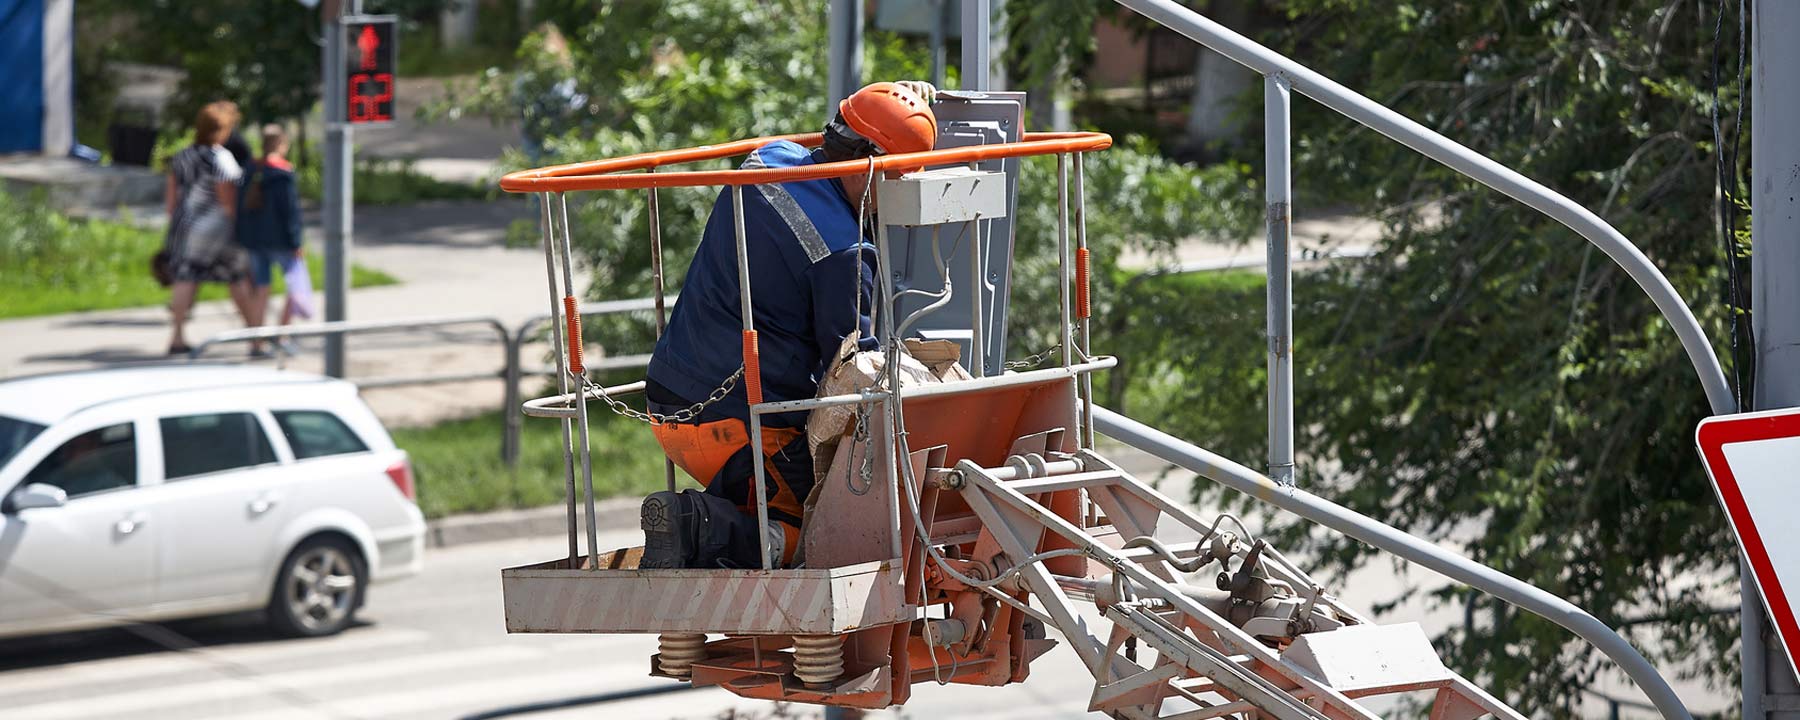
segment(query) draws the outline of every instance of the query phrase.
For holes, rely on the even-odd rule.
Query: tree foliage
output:
[[[1556,222],[1311,103],[1296,99],[1296,186],[1302,198],[1346,200],[1387,220],[1377,257],[1302,277],[1295,304],[1296,403],[1303,483],[1311,490],[1370,516],[1458,548],[1477,560],[1563,596],[1627,633],[1652,659],[1720,686],[1736,683],[1735,547],[1691,442],[1696,422],[1710,413],[1693,371],[1669,326],[1637,286],[1604,255]],[[1694,308],[1722,353],[1729,335],[1722,295],[1725,262],[1716,221],[1710,109],[1714,14],[1699,3],[1583,3],[1534,0],[1428,3],[1301,0],[1286,4],[1295,22],[1269,39],[1316,69],[1545,184],[1600,214],[1644,251]],[[1255,293],[1226,288],[1245,304],[1206,314],[1159,311],[1156,334],[1127,340],[1160,356],[1158,371],[1131,378],[1137,410],[1170,430],[1257,465],[1266,451],[1260,398],[1242,392],[1240,383],[1263,378],[1261,354],[1232,357],[1200,338],[1235,338],[1236,348],[1262,321]],[[1450,663],[1535,714],[1570,715],[1607,661],[1552,623],[1449,583],[1395,591],[1466,610],[1467,622],[1440,639]],[[1374,550],[1341,537],[1312,543],[1328,564],[1343,571],[1372,559]],[[1737,101],[1726,80],[1721,114],[1729,120]],[[1179,304],[1180,294],[1148,301]]]
[[[1713,611],[1734,598],[1734,545],[1694,457],[1691,430],[1708,409],[1674,335],[1648,300],[1608,259],[1558,224],[1303,100],[1295,102],[1297,187],[1304,202],[1347,201],[1388,221],[1377,257],[1304,276],[1297,291],[1297,401],[1304,481],[1312,490],[1366,514],[1456,547],[1478,560],[1562,595],[1628,633],[1653,656],[1723,684],[1734,673],[1736,616]],[[1581,3],[1535,0],[1419,4],[1353,0],[1297,0],[1287,5],[1296,22],[1268,39],[1314,67],[1593,208],[1642,248],[1693,304],[1715,339],[1724,337],[1720,240],[1713,223],[1709,73],[1714,15],[1692,3]],[[541,107],[542,156],[513,158],[518,165],[580,160],[816,128],[824,119],[824,8],[801,1],[662,0],[545,5],[563,39],[540,33],[511,73],[496,73],[468,106],[499,111]],[[1239,277],[1126,279],[1115,268],[1126,247],[1164,249],[1197,233],[1233,236],[1257,216],[1258,194],[1237,163],[1196,170],[1164,160],[1142,142],[1126,141],[1088,161],[1088,222],[1097,255],[1101,329],[1128,362],[1109,382],[1111,398],[1166,429],[1254,464],[1264,455],[1260,283]],[[1452,585],[1396,590],[1467,609],[1468,622],[1442,639],[1451,663],[1534,714],[1569,714],[1606,663],[1555,625]],[[571,196],[572,226],[598,298],[638,297],[649,290],[646,202],[642,194],[613,192]],[[1054,232],[1055,164],[1046,159],[1022,164],[1018,276],[1039,279]],[[671,282],[678,282],[715,190],[663,190],[661,215]],[[1014,296],[1014,356],[1046,345],[1051,285],[1020,282]],[[925,54],[900,39],[871,32],[867,78],[922,77]],[[1372,559],[1368,547],[1292,531],[1332,567],[1345,570]],[[1087,47],[1077,37],[1030,63],[1055,68]],[[1048,15],[1021,12],[1018,27],[1049,33]],[[1062,33],[1085,36],[1089,26],[1068,22]]]
[[[163,117],[165,126],[186,126],[201,106],[216,100],[236,101],[247,118],[269,122],[297,117],[311,110],[318,98],[321,58],[319,9],[311,9],[291,0],[151,0],[85,0],[76,6],[87,38],[109,46],[100,58],[130,60],[180,68],[186,75]],[[410,21],[429,17],[454,0],[369,0],[364,7],[369,14],[395,13]]]
[[[476,94],[456,99],[463,111],[525,115],[529,133],[542,133],[541,157],[520,153],[509,160],[513,165],[552,164],[707,144],[754,136],[816,131],[827,119],[825,6],[800,0],[745,3],[728,0],[631,0],[546,8],[553,24],[528,39],[512,72],[493,72]],[[1243,234],[1256,216],[1245,168],[1233,164],[1198,170],[1167,161],[1144,141],[1122,138],[1113,150],[1087,158],[1088,219],[1098,269],[1110,269],[1123,247],[1166,248],[1195,233]],[[573,240],[593,276],[589,294],[597,298],[641,297],[651,292],[647,202],[643,192],[593,192],[568,196]],[[1014,350],[1022,356],[1054,342],[1054,267],[1056,162],[1047,156],[1022,163],[1014,294]],[[660,218],[669,286],[678,284],[718,191],[716,187],[659,190]],[[865,36],[865,80],[926,78],[930,59],[922,42],[870,31]],[[648,340],[643,323],[603,325],[601,335],[635,334],[637,344]],[[1112,274],[1095,272],[1104,283]]]

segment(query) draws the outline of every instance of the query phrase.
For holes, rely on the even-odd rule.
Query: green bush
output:
[[[163,246],[164,232],[125,222],[72,219],[49,207],[39,197],[20,197],[0,190],[0,282],[0,319],[60,313],[158,305],[168,302],[168,292],[150,276],[149,260]],[[369,287],[397,283],[396,279],[380,271],[352,265],[352,287]],[[225,286],[207,283],[201,287],[200,300],[227,298]],[[309,268],[315,287],[322,286],[323,262],[309,252]],[[284,293],[284,283],[278,280],[272,292]]]
[[[1170,275],[1142,275],[1115,281],[1117,299],[1110,304],[1116,311],[1095,316],[1093,350],[1118,357],[1119,364],[1095,379],[1098,402],[1177,436],[1198,441],[1210,449],[1256,467],[1265,453],[1266,399],[1265,278],[1257,272],[1233,271]]]

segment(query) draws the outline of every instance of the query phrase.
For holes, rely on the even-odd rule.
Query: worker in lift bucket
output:
[[[741,303],[731,189],[718,195],[669,322],[649,362],[645,392],[650,412],[666,417],[652,431],[670,459],[706,489],[651,493],[641,505],[641,524],[646,536],[641,568],[760,568],[752,462],[764,462],[769,526],[765,541],[776,566],[793,564],[804,506],[815,477],[805,431],[806,411],[762,415],[762,448],[751,450],[745,382],[730,383],[743,364]],[[828,365],[851,333],[858,333],[858,349],[875,350],[871,321],[876,250],[860,219],[876,205],[870,174],[743,187],[743,219],[764,401],[812,399]],[[784,168],[932,150],[938,126],[930,107],[937,90],[925,82],[877,82],[846,98],[824,130],[824,145],[810,151],[791,141],[776,141],[751,152],[741,169]],[[672,417],[708,399],[728,383],[730,391],[689,418]]]

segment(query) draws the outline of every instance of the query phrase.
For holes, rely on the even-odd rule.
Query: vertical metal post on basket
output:
[[[985,336],[986,322],[984,310],[985,270],[983,261],[984,245],[982,241],[982,233],[983,221],[978,219],[969,223],[975,237],[971,243],[970,272],[971,287],[970,291],[972,320],[971,325],[971,353],[967,366],[972,376],[978,378],[985,376],[986,340]],[[975,164],[971,162],[971,169],[978,169]]]
[[[560,393],[566,396],[569,391],[569,377],[565,366],[564,345],[561,325],[555,321],[560,309],[558,286],[555,273],[556,234],[549,193],[541,193],[542,222],[546,272],[551,316],[552,349],[556,359]],[[562,431],[562,445],[565,473],[565,488],[567,507],[567,524],[570,568],[577,567],[579,555],[577,534],[578,523],[576,505],[575,465],[572,450],[572,421],[566,417],[560,420]]]
[[[754,325],[743,202],[743,185],[732,185],[731,189],[734,235],[740,287],[740,301],[744,343],[744,381],[747,405],[749,409],[750,452],[752,460],[758,531],[758,540],[763,569],[771,569],[774,563],[769,542],[768,501],[762,442],[762,417],[753,409],[762,402],[760,372],[756,331]]]
[[[580,430],[579,442],[584,493],[589,558],[593,567],[598,569],[597,522],[592,475],[592,462],[590,440],[590,426],[586,400],[586,377],[584,367],[572,366],[564,372],[576,385],[574,399]],[[570,329],[565,338],[571,363],[580,356],[582,339],[579,332],[580,316],[575,303],[571,301],[573,294],[572,245],[565,193],[558,192],[556,196],[560,221],[564,299],[563,308],[565,322]]]
[[[1074,228],[1076,252],[1076,308],[1079,355],[1085,363],[1090,358],[1091,314],[1091,260],[1087,243],[1085,217],[1084,166],[1085,153],[1075,153],[1074,158]],[[1089,449],[1094,448],[1093,397],[1092,373],[1083,373],[1079,378],[1078,389],[1081,405],[1080,446]]]
[[[1060,311],[1059,318],[1058,341],[1062,367],[1067,368],[1073,366],[1073,351],[1071,295],[1071,263],[1069,243],[1069,216],[1068,153],[1057,153],[1058,210],[1058,291]]]
[[[1267,277],[1266,296],[1268,355],[1268,391],[1269,477],[1280,485],[1291,486],[1296,482],[1294,446],[1291,264],[1290,231],[1291,227],[1290,106],[1289,82],[1285,76],[1275,73],[1265,76],[1266,180]]]
[[[656,319],[656,338],[659,342],[666,329],[667,317],[665,306],[665,294],[658,192],[655,187],[647,188],[648,198],[648,214],[652,259],[652,266]],[[665,457],[665,475],[667,490],[672,493],[676,490],[677,482],[675,465],[672,459]],[[647,169],[646,173],[655,173],[655,167]]]

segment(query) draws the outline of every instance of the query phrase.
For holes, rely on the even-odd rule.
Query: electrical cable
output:
[[[1709,110],[1715,157],[1715,183],[1720,196],[1716,209],[1726,268],[1726,291],[1731,350],[1728,361],[1728,370],[1734,382],[1733,393],[1739,411],[1748,410],[1753,401],[1751,392],[1754,382],[1754,354],[1747,348],[1754,348],[1753,326],[1748,323],[1747,313],[1751,310],[1745,296],[1745,283],[1741,274],[1737,238],[1738,206],[1741,201],[1738,195],[1738,164],[1742,130],[1742,110],[1748,99],[1745,93],[1744,78],[1747,9],[1743,0],[1739,0],[1737,85],[1738,95],[1729,153],[1720,122],[1720,101],[1721,53],[1727,8],[1727,0],[1718,0],[1711,58],[1711,102]]]
[[[1737,0],[1737,109],[1732,120],[1732,159],[1730,163],[1733,194],[1737,189],[1737,151],[1744,138],[1744,104],[1750,103],[1750,93],[1744,81],[1748,75],[1744,71],[1750,40],[1750,5],[1744,4],[1744,0]],[[1742,282],[1741,264],[1733,253],[1732,266],[1741,278],[1737,284],[1737,306],[1744,309],[1744,313],[1733,313],[1732,319],[1744,321],[1744,351],[1746,358],[1743,365],[1742,398],[1739,409],[1749,410],[1756,400],[1757,378],[1757,329],[1750,321],[1750,284]],[[1732,203],[1732,230],[1737,229],[1737,203]],[[1741,202],[1747,212],[1751,202],[1747,198]],[[1732,233],[1733,248],[1737,234]]]
[[[908,315],[899,325],[895,334],[903,336],[907,329],[924,316],[936,311],[949,304],[954,296],[949,269],[942,256],[939,230],[934,227],[932,237],[932,252],[935,265],[939,270],[942,290],[935,292],[913,289],[897,293],[895,299],[911,294],[917,294],[931,299],[930,303]],[[898,317],[898,309],[894,312]]]
[[[871,244],[866,241],[871,230],[869,226],[874,217],[869,211],[869,196],[874,190],[873,182],[876,166],[875,157],[871,156],[868,160],[868,169],[865,175],[863,191],[860,195],[858,204],[859,246]],[[855,299],[858,323],[863,315],[863,271],[864,264],[859,256],[858,262],[853,264]],[[871,308],[871,334],[874,334],[873,308]]]
[[[856,407],[856,423],[851,445],[846,458],[848,468],[858,468],[855,459],[858,441],[864,444],[863,462],[860,469],[867,477],[872,451],[872,443],[867,433],[868,402],[859,402]],[[868,207],[869,196],[873,191],[873,182],[875,171],[875,159],[872,155],[868,160],[868,169],[865,175],[863,190],[858,199],[857,215],[859,234],[859,248],[866,245],[870,223],[873,219]],[[863,269],[865,265],[859,250],[858,262],[852,264],[855,311],[859,334],[861,319],[863,315]],[[855,481],[858,473],[854,470],[846,472],[846,485],[853,495],[865,496],[874,484],[871,476],[859,490]],[[875,334],[873,307],[870,313],[870,333]],[[886,269],[876,268],[880,272]]]
[[[1085,556],[1111,566],[1109,560],[1083,548],[1064,548],[1031,554],[989,580],[978,580],[951,567],[931,539],[920,510],[920,500],[911,463],[898,376],[900,333],[919,317],[948,303],[951,289],[948,267],[939,251],[938,238],[934,233],[933,250],[943,281],[942,299],[908,317],[904,323],[890,323],[884,338],[885,355],[883,373],[891,403],[890,420],[894,437],[896,463],[899,467],[901,483],[907,492],[911,517],[917,536],[927,555],[947,576],[973,589],[983,591],[1029,616],[1054,626],[1054,621],[996,587],[1028,567],[1056,557]],[[867,196],[872,190],[874,164],[871,158],[869,174],[858,210],[859,230],[871,219],[867,205]],[[934,680],[940,685],[948,684],[941,673],[935,646],[927,639],[927,649],[932,659]],[[891,313],[898,297],[885,282],[883,288],[884,299]],[[857,298],[859,312],[861,305],[861,274],[858,270]],[[927,603],[927,592],[922,584],[920,592],[921,608]],[[959,662],[952,650],[952,677]],[[953,253],[959,248],[962,237],[960,232],[954,243]],[[873,453],[871,448],[865,448],[865,460]],[[888,272],[888,268],[878,268],[878,272]],[[930,296],[938,294],[913,291]],[[873,435],[867,441],[872,447]]]
[[[972,588],[982,590],[1034,617],[1040,616],[1015,599],[995,587],[1026,567],[1052,557],[1079,555],[1100,559],[1085,549],[1067,548],[1038,553],[1028,557],[992,579],[984,581],[970,577],[949,566],[947,561],[932,543],[920,513],[920,504],[907,441],[898,372],[900,341],[898,325],[890,323],[883,337],[885,354],[883,373],[890,396],[890,422],[894,438],[896,463],[899,467],[901,484],[905,487],[910,503],[910,513],[918,537],[928,555],[946,575]],[[932,658],[934,678],[940,685],[946,682],[942,679],[934,646],[927,642],[927,649]],[[884,299],[891,312],[895,297],[890,284],[882,283]],[[859,211],[859,225],[866,213],[866,203]],[[878,268],[882,272],[887,272],[888,268]]]

